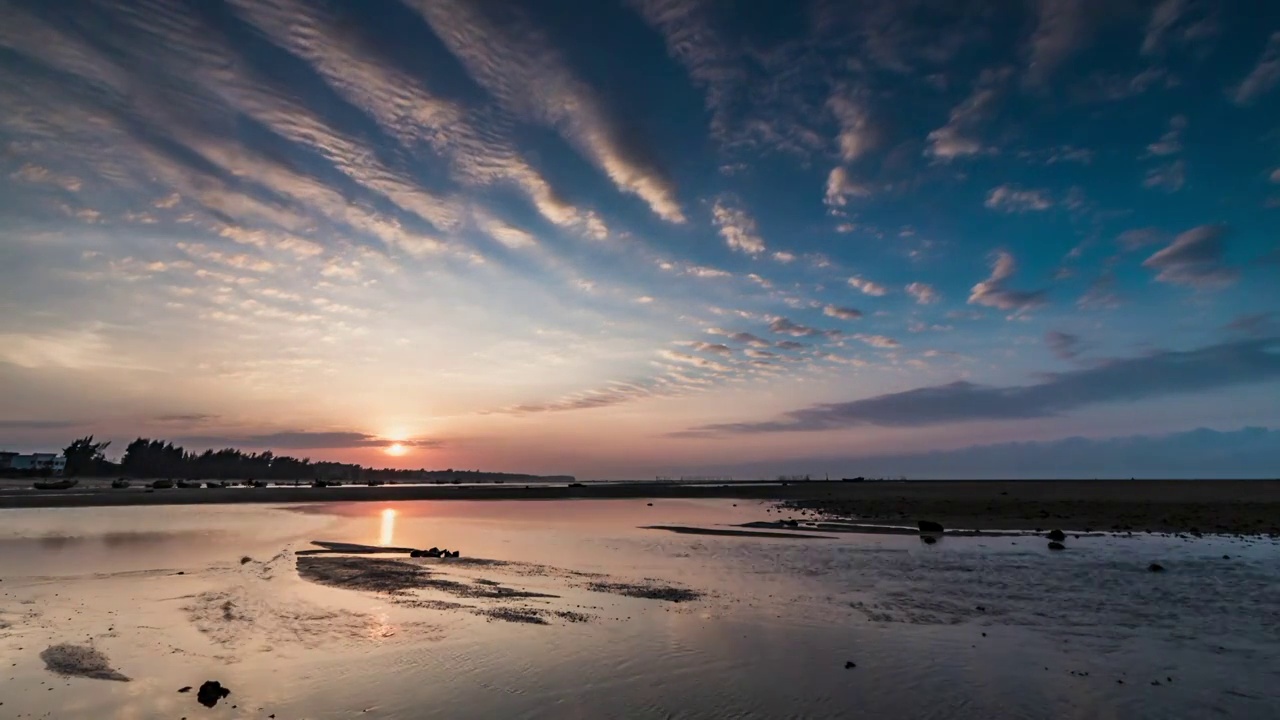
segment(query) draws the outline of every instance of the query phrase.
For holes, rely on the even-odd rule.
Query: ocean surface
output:
[[[1280,718],[1280,546],[1269,540],[1141,536],[1068,538],[1066,551],[1053,552],[1037,537],[947,537],[930,546],[911,535],[824,534],[826,538],[722,537],[644,529],[649,525],[718,527],[779,517],[767,504],[740,501],[586,500],[316,504],[293,508],[250,505],[0,510],[0,719],[379,718]],[[314,540],[460,550],[457,560],[381,555],[295,555]],[[209,709],[197,702],[198,687],[213,679],[232,691]]]

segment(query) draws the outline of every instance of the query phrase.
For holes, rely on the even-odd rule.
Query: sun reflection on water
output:
[[[395,521],[397,513],[395,509],[389,508],[385,508],[381,513],[380,535],[379,544],[383,546],[389,546],[393,544],[393,540],[395,525]]]

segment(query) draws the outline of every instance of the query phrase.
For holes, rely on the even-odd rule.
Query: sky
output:
[[[135,436],[169,438],[191,449],[230,446],[382,466],[508,470],[610,478],[680,475],[810,473],[988,477],[1276,474],[1280,448],[1280,4],[1168,0],[648,0],[373,0],[357,3],[317,0],[0,0],[0,447],[53,450],[88,432],[122,446]]]

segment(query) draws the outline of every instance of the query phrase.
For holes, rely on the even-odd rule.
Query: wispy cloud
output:
[[[1189,286],[1201,289],[1210,289],[1232,284],[1238,277],[1238,272],[1226,265],[1225,254],[1228,229],[1225,225],[1203,225],[1188,230],[1178,235],[1171,244],[1152,255],[1143,262],[1143,266],[1157,272],[1156,281]]]
[[[913,297],[918,305],[926,305],[936,303],[941,297],[934,287],[928,284],[919,282],[912,282],[905,287],[906,292]]]
[[[863,314],[860,310],[853,308],[832,305],[828,305],[823,308],[824,315],[838,319],[845,320],[853,320],[862,318]]]
[[[888,287],[859,276],[853,276],[846,281],[850,286],[866,295],[878,297],[885,296],[888,292]]]
[[[948,121],[945,125],[929,133],[927,139],[929,144],[925,151],[926,155],[943,162],[984,152],[984,145],[976,136],[981,124],[990,118],[1003,95],[1013,71],[1005,66],[984,70],[975,83],[972,93],[951,111]]]
[[[1049,375],[1042,383],[1016,386],[985,386],[963,381],[838,403],[818,405],[788,413],[780,420],[710,425],[694,429],[693,433],[710,434],[816,431],[866,426],[910,427],[990,420],[1013,420],[1053,416],[1091,405],[1138,401],[1280,380],[1280,339],[1270,338],[1218,344],[1187,351],[1160,351],[1141,356],[1104,362],[1087,368]]]
[[[1011,254],[1005,251],[998,251],[993,256],[992,271],[989,277],[972,288],[968,303],[1001,309],[1020,312],[1043,305],[1046,301],[1046,292],[1042,290],[1029,291],[1009,289],[1006,282],[1016,273],[1016,262]]]
[[[853,180],[846,168],[838,166],[831,170],[828,176],[825,193],[825,201],[827,205],[836,208],[847,206],[850,198],[867,198],[873,194],[870,186]]]
[[[415,447],[426,448],[442,447],[443,441],[426,439],[393,440],[365,433],[346,431],[310,431],[301,430],[239,435],[215,436],[186,436],[175,439],[183,445],[207,448],[218,448],[227,447],[301,450],[314,449],[332,449],[386,447],[394,443]]]
[[[991,188],[983,205],[989,209],[1007,213],[1019,213],[1044,211],[1053,207],[1053,202],[1048,195],[1047,191],[1040,189],[1026,189],[1007,184]]]
[[[1256,64],[1247,76],[1230,90],[1230,96],[1237,105],[1245,106],[1253,104],[1257,99],[1273,90],[1280,82],[1280,31],[1272,34]]]
[[[1045,336],[1045,342],[1051,353],[1062,360],[1070,360],[1076,358],[1081,352],[1081,341],[1079,336],[1059,331],[1049,331]]]
[[[621,191],[640,197],[656,215],[672,223],[686,222],[673,182],[648,149],[609,111],[598,94],[573,72],[559,51],[535,24],[514,10],[506,23],[493,22],[482,5],[452,0],[406,0],[427,20],[438,36],[462,62],[472,77],[509,110],[556,130],[606,174]]]
[[[1171,193],[1181,190],[1185,184],[1186,178],[1185,162],[1180,159],[1169,163],[1161,165],[1148,171],[1143,182],[1143,186],[1149,189],[1156,189]]]
[[[824,330],[811,327],[796,323],[783,316],[772,321],[769,327],[771,332],[778,334],[783,334],[798,337],[807,337],[824,336],[833,337],[842,334],[837,330]]]
[[[1148,154],[1152,156],[1165,156],[1177,154],[1182,151],[1181,137],[1187,126],[1187,117],[1180,114],[1172,117],[1169,122],[1169,129],[1156,141],[1147,146]]]
[[[720,235],[731,249],[755,256],[764,252],[766,248],[765,243],[759,233],[755,220],[749,215],[736,198],[729,196],[722,196],[716,200],[712,209],[712,217]]]

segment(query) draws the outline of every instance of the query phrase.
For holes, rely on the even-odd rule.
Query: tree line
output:
[[[237,480],[311,480],[318,479],[358,480],[364,470],[360,465],[320,461],[275,454],[271,451],[249,453],[235,448],[194,452],[167,441],[140,437],[127,445],[119,461],[114,463],[105,457],[105,451],[111,442],[96,442],[93,435],[75,440],[63,450],[66,463],[65,476],[102,476],[117,475],[139,478],[171,478]]]
[[[75,440],[62,451],[66,461],[65,476],[121,476],[137,478],[169,478],[225,480],[363,480],[441,482],[548,481],[574,481],[573,476],[551,476],[454,469],[435,470],[421,469],[372,468],[354,464],[320,461],[275,454],[271,450],[252,453],[233,448],[194,452],[168,441],[140,437],[128,444],[118,462],[107,459],[105,451],[112,444],[89,435]]]

